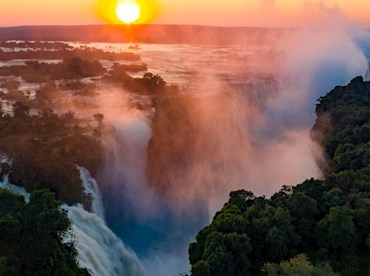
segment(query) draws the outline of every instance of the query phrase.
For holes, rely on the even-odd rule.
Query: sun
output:
[[[140,17],[141,12],[140,5],[135,1],[125,0],[127,1],[121,1],[117,4],[116,9],[116,15],[119,20],[127,24],[133,23],[133,22],[137,21]]]
[[[96,12],[99,17],[105,21],[110,24],[147,24],[157,18],[159,14],[158,0],[94,0],[97,1],[96,9]]]

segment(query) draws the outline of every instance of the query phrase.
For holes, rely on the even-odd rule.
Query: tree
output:
[[[156,91],[161,91],[165,88],[167,84],[166,83],[161,76],[152,74],[152,73],[149,72],[144,74],[143,79],[144,80],[147,87],[148,87],[149,91],[153,90]]]
[[[358,242],[358,233],[356,227],[353,222],[353,211],[346,207],[337,206],[330,208],[329,212],[323,219],[318,222],[317,229],[317,238],[320,246],[332,252],[336,252],[340,255],[351,254],[355,249]]]
[[[98,129],[101,129],[103,125],[103,123],[104,115],[100,113],[97,113],[93,115],[94,119],[97,121],[98,125]]]
[[[216,215],[211,224],[200,231],[195,242],[190,245],[189,252],[192,269],[202,271],[207,275],[212,275],[215,266],[226,274],[233,270],[235,263],[228,261],[232,253],[232,249],[224,246],[223,235],[231,233],[244,234],[249,238],[250,250],[247,255],[250,266],[248,273],[260,276],[262,267],[267,275],[334,275],[332,268],[343,275],[370,275],[370,207],[370,138],[368,134],[370,122],[370,82],[363,82],[363,78],[356,78],[348,86],[336,88],[320,99],[316,109],[318,118],[313,130],[313,137],[322,144],[327,160],[323,180],[310,179],[296,186],[283,186],[281,190],[270,198],[256,197],[243,190],[230,193],[230,199]],[[212,262],[212,255],[222,259],[221,263]],[[304,256],[310,256],[311,262]]]
[[[224,234],[216,231],[208,235],[205,244],[203,255],[204,261],[197,262],[193,265],[192,274],[195,275],[213,275],[226,276],[247,275],[247,272],[250,265],[247,256],[250,250],[249,238],[245,234],[241,235],[236,233]]]
[[[295,257],[288,260],[289,261],[284,261],[279,264],[267,263],[264,267],[262,271],[266,273],[269,276],[297,276],[295,275],[304,276],[323,276],[321,275],[330,276],[339,276],[339,274],[334,273],[332,269],[329,264],[325,263],[326,264],[320,264],[316,266],[312,265],[311,263],[304,254],[300,254]]]
[[[33,191],[30,196],[30,201],[26,204],[23,197],[15,194],[6,189],[0,189],[0,275],[88,275],[87,270],[78,268],[76,259],[77,253],[73,243],[63,243],[64,239],[70,229],[71,224],[66,213],[60,209],[61,202],[56,200],[54,194],[47,190],[43,190]]]
[[[29,116],[30,108],[30,107],[26,105],[21,102],[16,102],[13,106],[14,117],[19,118],[21,118]]]

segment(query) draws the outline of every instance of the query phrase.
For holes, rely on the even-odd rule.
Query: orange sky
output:
[[[159,12],[153,23],[174,24],[193,24],[227,26],[274,26],[278,27],[301,26],[313,21],[316,15],[325,16],[325,10],[329,10],[344,14],[358,22],[362,25],[370,27],[370,0],[264,0],[156,0]],[[31,25],[84,24],[96,24],[105,23],[97,16],[96,9],[98,0],[64,0],[60,1],[40,0],[0,0],[0,26]],[[320,1],[325,4],[320,6]]]

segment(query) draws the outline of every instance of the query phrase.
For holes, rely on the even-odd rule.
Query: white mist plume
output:
[[[309,132],[314,123],[314,107],[316,100],[337,85],[344,85],[356,76],[365,74],[368,67],[368,62],[358,41],[368,41],[365,34],[345,24],[328,24],[317,28],[294,30],[273,45],[274,50],[285,53],[285,58],[276,61],[270,60],[258,65],[258,74],[264,68],[273,75],[273,82],[265,78],[260,79],[253,74],[253,66],[246,65],[245,71],[252,72],[249,88],[241,91],[226,85],[217,73],[210,69],[207,63],[202,69],[197,62],[195,69],[199,78],[192,83],[194,95],[184,94],[180,97],[195,97],[179,109],[190,123],[186,126],[180,124],[178,129],[166,134],[173,118],[168,118],[160,130],[169,140],[184,141],[184,153],[187,149],[186,140],[192,148],[192,153],[185,157],[187,166],[177,168],[170,162],[157,174],[169,174],[170,186],[162,188],[150,184],[145,177],[145,166],[148,157],[146,151],[150,137],[158,140],[157,133],[151,133],[149,126],[151,117],[139,112],[129,113],[125,110],[118,113],[105,123],[114,127],[115,131],[108,132],[104,138],[110,146],[110,153],[103,171],[108,176],[104,190],[121,195],[122,210],[139,224],[168,212],[175,217],[181,217],[189,224],[193,223],[192,218],[202,213],[202,225],[208,223],[211,216],[226,202],[229,191],[242,188],[253,191],[256,195],[271,194],[278,191],[282,185],[294,185],[312,177],[321,178],[321,172],[315,160],[320,157],[320,147],[311,141]],[[158,250],[148,249],[149,257],[143,259],[144,267],[149,267],[154,275],[170,275],[183,270],[175,268],[187,267],[185,259],[189,238],[173,244],[171,249]],[[171,233],[182,224],[173,219],[173,224],[159,223],[153,226]],[[164,141],[157,153],[162,154],[169,145],[163,136]],[[189,237],[197,231],[183,229],[182,236]],[[181,127],[195,127],[195,132],[181,131]],[[173,267],[162,265],[170,258]],[[160,248],[164,245],[159,241],[155,246]],[[178,148],[174,148],[172,154],[179,153]],[[166,243],[168,237],[164,236],[162,242]],[[204,210],[208,212],[209,216],[204,216]],[[230,65],[231,72],[235,66]],[[177,235],[181,237],[181,230]]]
[[[104,173],[104,182],[109,186],[104,188],[112,189],[121,195],[121,207],[129,212],[135,211],[135,216],[148,218],[152,216],[156,211],[160,210],[160,201],[153,195],[153,191],[148,187],[145,175],[145,171],[147,151],[147,147],[151,134],[149,122],[146,116],[140,112],[136,111],[120,110],[122,111],[112,117],[108,116],[105,121],[111,128],[105,142],[107,146],[107,152],[103,169]]]
[[[159,140],[157,147],[149,158],[149,166],[153,165],[155,169],[149,174],[151,186],[160,193],[166,194],[166,198],[171,201],[174,209],[190,209],[194,200],[201,199],[209,205],[210,214],[219,209],[225,201],[229,191],[241,188],[251,190],[257,194],[271,195],[283,185],[295,185],[309,178],[322,176],[315,160],[320,156],[320,148],[309,139],[309,132],[315,121],[314,111],[316,100],[337,85],[345,85],[353,78],[359,75],[364,75],[368,67],[368,63],[364,54],[351,37],[352,30],[342,25],[329,24],[320,28],[295,30],[289,35],[275,42],[275,51],[284,52],[284,58],[259,65],[266,68],[265,72],[271,72],[271,67],[276,69],[273,75],[275,82],[269,84],[269,79],[263,79],[264,85],[253,75],[251,84],[242,90],[226,84],[207,67],[196,67],[199,78],[194,86],[195,97],[189,96],[190,100],[169,101],[182,115],[172,120],[183,118],[181,125],[171,121],[171,111],[155,119],[164,121],[153,134],[153,141]],[[253,65],[246,64],[245,70],[253,72]],[[171,128],[171,124],[177,125],[178,130]],[[229,65],[230,73],[234,65]],[[169,108],[162,105],[158,108]],[[175,163],[179,159],[184,161]]]

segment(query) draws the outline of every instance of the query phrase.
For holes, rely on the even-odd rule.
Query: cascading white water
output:
[[[106,143],[111,148],[108,148],[103,170],[103,183],[109,187],[103,187],[107,209],[107,221],[115,233],[127,241],[133,244],[147,274],[158,276],[166,276],[175,275],[189,271],[190,267],[187,260],[187,246],[190,242],[196,230],[188,218],[186,223],[182,218],[175,217],[168,211],[166,198],[159,196],[150,186],[146,177],[147,148],[151,138],[150,118],[152,114],[139,111],[131,111],[117,115],[113,118],[106,118],[113,131],[106,137]],[[202,218],[202,214],[198,209],[197,216]],[[193,227],[190,232],[186,227]],[[180,221],[184,221],[182,225]],[[199,228],[199,224],[195,224]]]
[[[78,258],[80,267],[87,268],[92,275],[101,276],[99,275],[136,276],[145,275],[144,270],[135,254],[126,248],[123,243],[107,226],[104,221],[104,211],[101,192],[95,180],[91,176],[88,170],[83,167],[77,166],[81,177],[85,192],[92,198],[92,213],[87,212],[81,205],[73,206],[62,206],[68,211],[68,215],[72,223],[72,236],[76,241],[75,245],[78,252]]]
[[[75,245],[78,252],[79,267],[87,268],[90,273],[97,276],[103,275],[109,276],[113,275],[122,276],[135,276],[146,275],[136,255],[125,247],[121,240],[108,228],[103,220],[98,216],[96,214],[87,212],[80,206],[65,206],[64,208],[68,211],[68,215],[72,222],[72,236],[76,241]]]
[[[91,275],[100,276],[138,276],[145,275],[144,270],[135,254],[124,246],[123,242],[108,228],[104,221],[104,211],[101,193],[96,182],[91,176],[87,169],[83,167],[77,166],[81,176],[85,192],[88,193],[92,200],[92,214],[84,209],[81,204],[74,206],[63,205],[62,208],[68,212],[68,216],[72,223],[72,230],[69,238],[74,240],[78,255],[79,266],[88,270]],[[0,188],[6,188],[16,193],[24,196],[26,201],[29,201],[30,195],[24,188],[10,184],[7,175],[0,183]]]
[[[364,80],[366,81],[370,81],[370,64],[369,62],[369,67],[365,75]]]
[[[104,220],[104,210],[102,198],[102,195],[99,188],[97,183],[94,178],[92,178],[88,170],[85,168],[81,166],[77,166],[77,170],[78,169],[80,173],[80,177],[82,181],[84,189],[84,193],[88,195],[91,199],[92,200],[92,204],[91,208],[93,213],[97,215],[102,219]]]
[[[30,195],[26,190],[25,188],[14,185],[10,183],[9,182],[8,174],[7,176],[6,174],[0,183],[0,188],[5,188],[17,194],[22,195],[25,199],[26,202],[29,202],[30,196]]]

